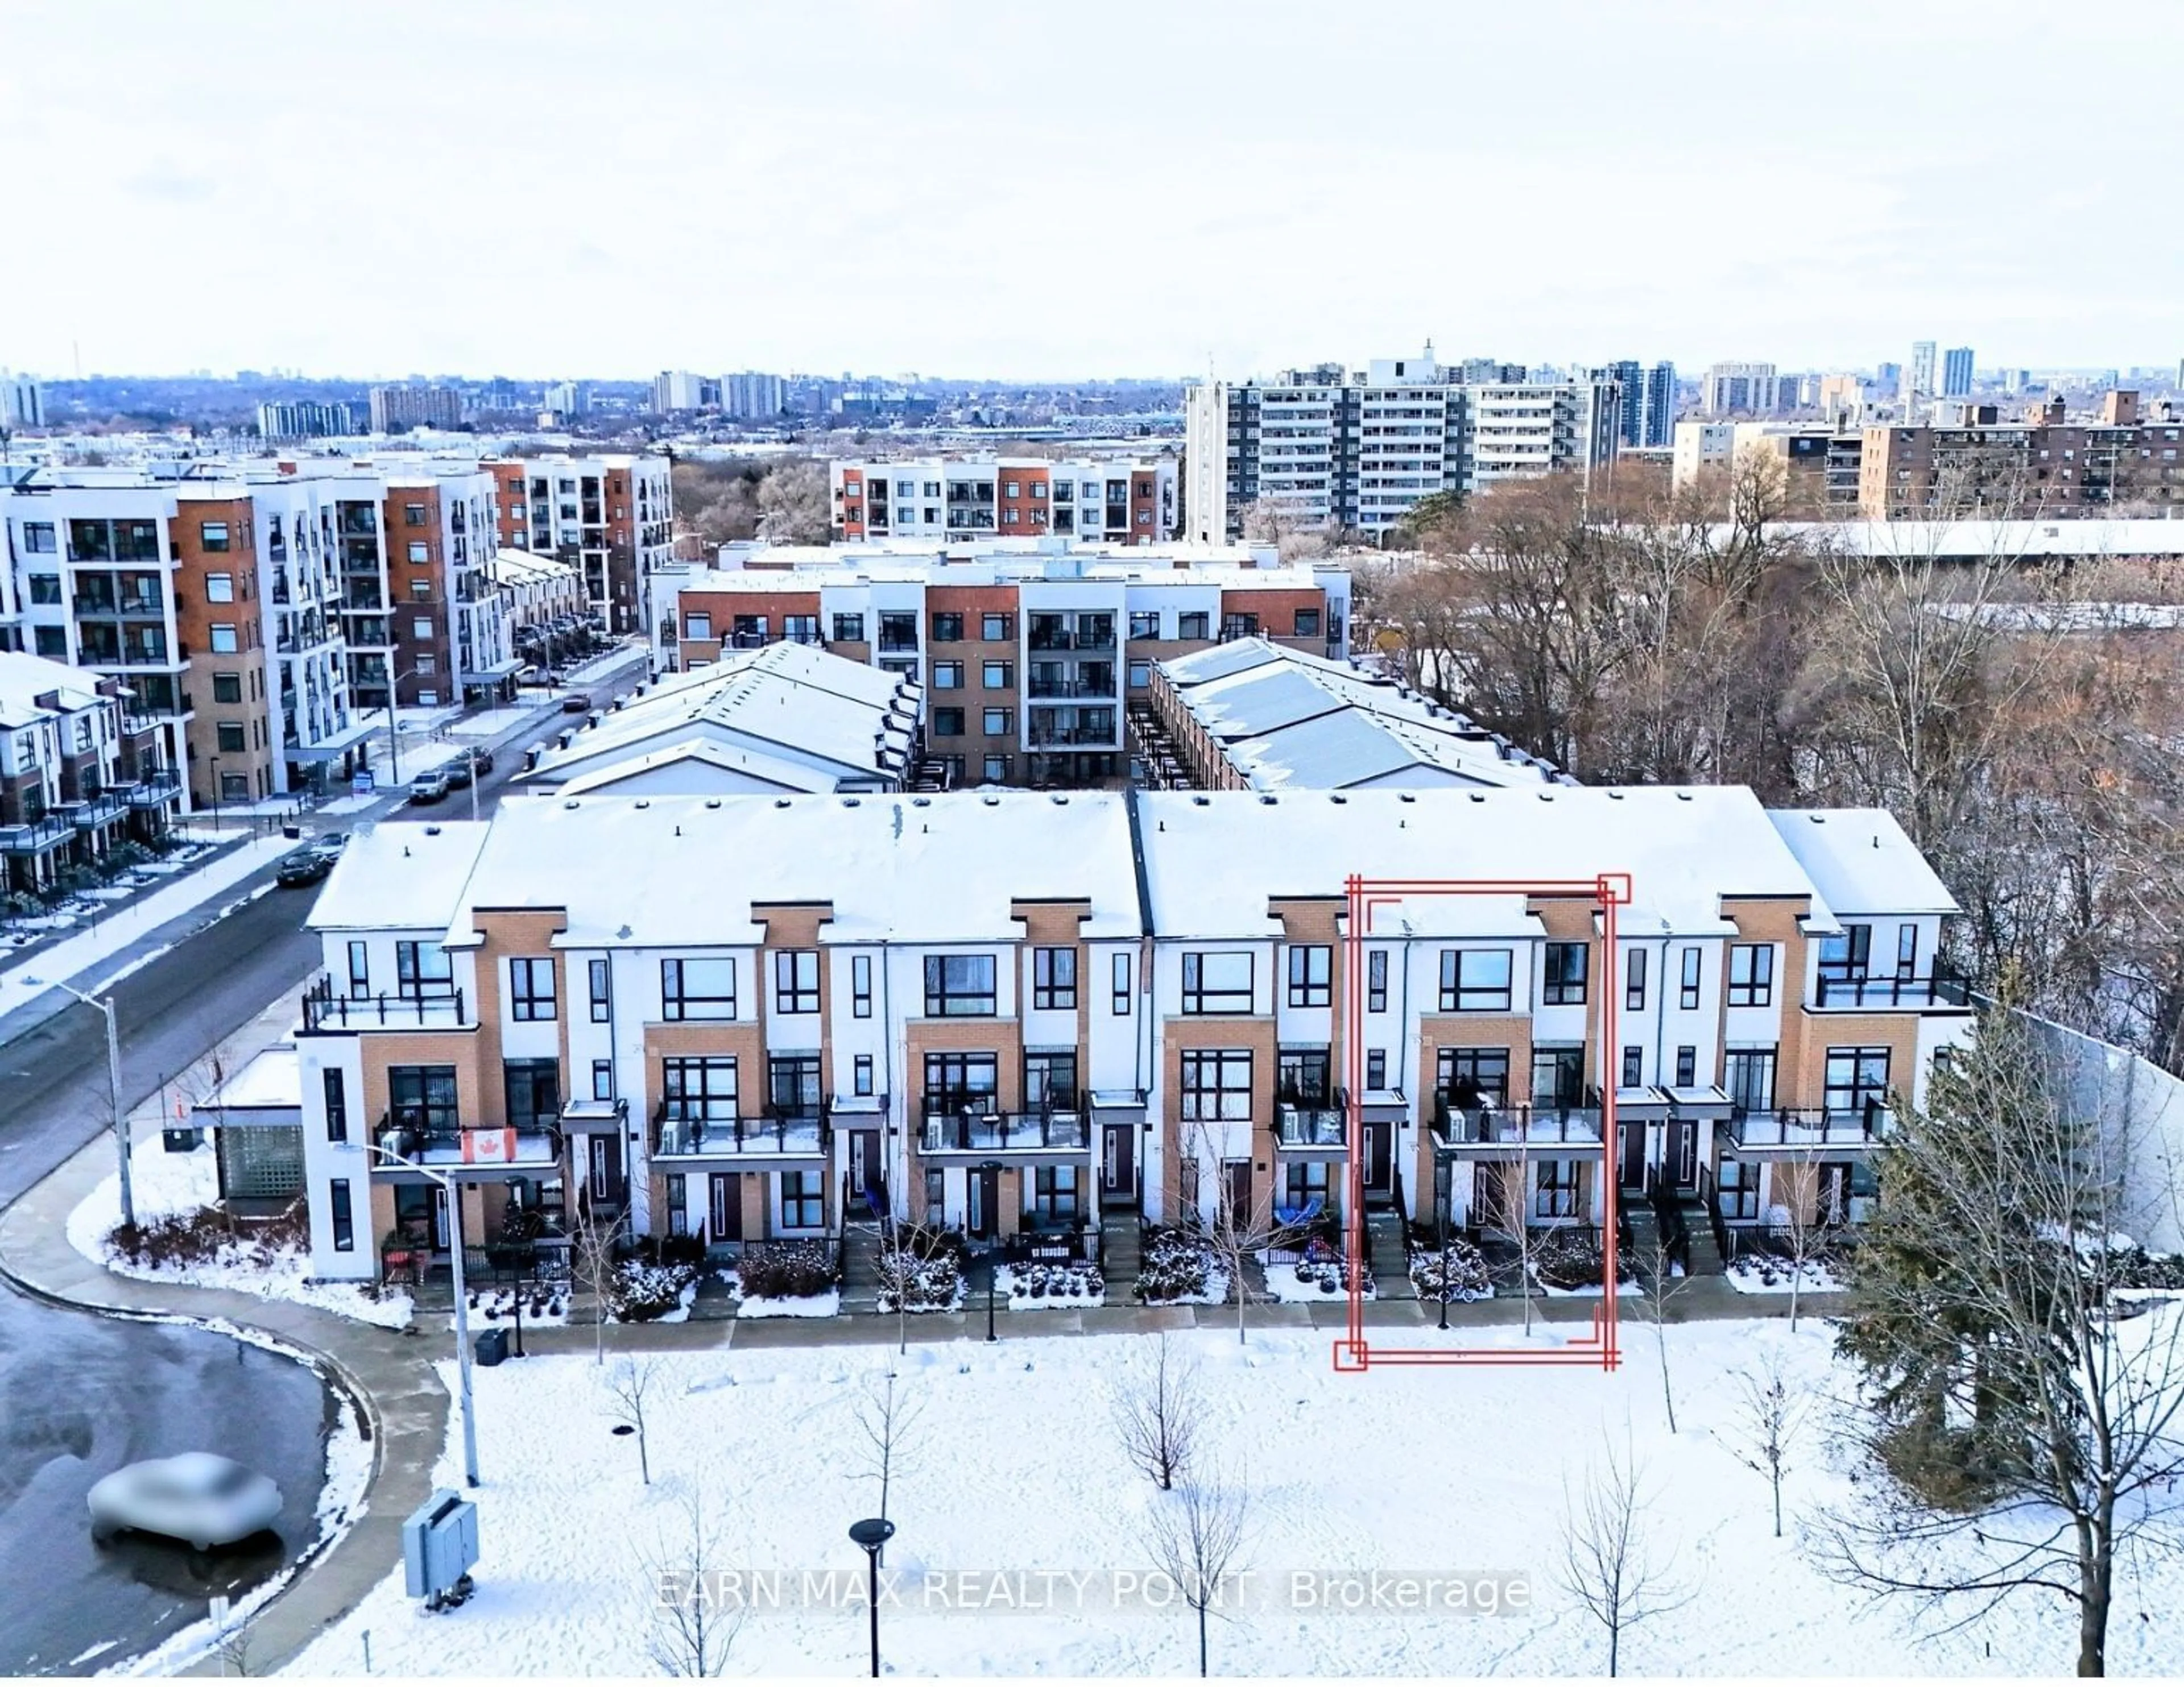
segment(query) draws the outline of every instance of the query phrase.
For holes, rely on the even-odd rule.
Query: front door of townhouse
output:
[[[968,1235],[979,1239],[990,1239],[998,1233],[998,1213],[1000,1200],[1000,1169],[974,1168],[968,1179],[969,1211],[967,1216]]]
[[[1666,1170],[1675,1189],[1681,1193],[1696,1190],[1697,1181],[1697,1152],[1699,1121],[1681,1118],[1670,1120],[1668,1126],[1669,1162]]]
[[[1364,1159],[1364,1192],[1368,1201],[1392,1197],[1392,1127],[1384,1122],[1367,1122],[1362,1126]]]
[[[850,1133],[850,1168],[853,1200],[862,1202],[867,1192],[884,1195],[885,1180],[879,1129],[859,1129]]]
[[[1253,1217],[1252,1192],[1252,1165],[1247,1158],[1223,1161],[1223,1198],[1227,1206],[1226,1217],[1239,1230],[1249,1227]]]
[[[709,1178],[708,1242],[715,1244],[743,1239],[743,1208],[740,1173],[713,1173]]]
[[[593,1204],[617,1210],[623,1205],[626,1191],[619,1133],[596,1133],[588,1135],[587,1193]]]
[[[1622,1121],[1618,1122],[1619,1141],[1620,1184],[1625,1189],[1640,1189],[1645,1186],[1647,1126],[1641,1121]]]
[[[1104,1204],[1122,1205],[1134,1201],[1137,1194],[1136,1139],[1139,1127],[1130,1122],[1112,1123],[1106,1126],[1101,1176],[1101,1196]]]

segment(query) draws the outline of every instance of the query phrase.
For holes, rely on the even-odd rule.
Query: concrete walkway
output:
[[[111,1144],[101,1135],[0,1216],[0,1272],[23,1291],[57,1305],[112,1314],[155,1314],[225,1323],[270,1335],[311,1358],[355,1406],[375,1453],[366,1492],[348,1531],[323,1555],[300,1562],[289,1584],[249,1622],[252,1673],[276,1670],[345,1615],[401,1562],[400,1524],[432,1492],[431,1474],[445,1446],[451,1403],[435,1367],[454,1351],[439,1313],[423,1313],[407,1330],[390,1331],[291,1302],[116,1276],[78,1254],[65,1237],[68,1216],[111,1170]],[[611,1353],[658,1352],[984,1341],[987,1309],[977,1295],[966,1311],[950,1314],[846,1314],[827,1318],[717,1319],[610,1328],[605,1339]],[[999,1339],[1197,1329],[1234,1333],[1234,1306],[1117,1306],[1016,1312],[997,1306],[992,1318]],[[1688,1278],[1668,1305],[1669,1321],[1788,1317],[1786,1296],[1741,1294],[1719,1278]],[[1253,1305],[1244,1314],[1249,1330],[1323,1331],[1331,1342],[1347,1327],[1346,1300],[1336,1295],[1322,1303]],[[1437,1325],[1439,1304],[1392,1299],[1365,1304],[1362,1320],[1370,1331],[1406,1331]],[[588,1322],[523,1331],[526,1355],[588,1355],[595,1349],[595,1329]],[[1448,1325],[1461,1328],[1518,1326],[1525,1316],[1521,1301],[1502,1299],[1448,1306]],[[1534,1320],[1564,1326],[1591,1322],[1597,1297],[1568,1296],[1533,1300]],[[1650,1314],[1635,1290],[1621,1300],[1624,1342],[1639,1338]],[[1801,1311],[1819,1317],[1840,1308],[1841,1295],[1802,1296]],[[219,1659],[209,1655],[183,1673],[220,1674]]]

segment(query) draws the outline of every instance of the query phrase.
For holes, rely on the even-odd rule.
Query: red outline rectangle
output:
[[[1602,1082],[1603,1290],[1591,1334],[1551,1349],[1375,1347],[1366,1338],[1363,1322],[1364,1205],[1362,1100],[1363,1088],[1364,944],[1371,935],[1372,916],[1382,907],[1422,897],[1493,894],[1587,901],[1601,916],[1603,955],[1599,980],[1601,999],[1597,1068],[1604,1081],[1613,1075],[1618,1031],[1618,909],[1632,902],[1632,878],[1627,872],[1604,872],[1590,880],[1371,879],[1351,874],[1346,881],[1347,916],[1345,938],[1345,1069],[1348,1151],[1345,1239],[1349,1313],[1346,1337],[1334,1345],[1334,1361],[1337,1371],[1363,1371],[1374,1366],[1555,1365],[1615,1370],[1620,1362],[1617,1304],[1619,1148],[1614,1083]]]

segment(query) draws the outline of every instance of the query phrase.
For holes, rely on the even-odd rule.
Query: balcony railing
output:
[[[151,809],[159,807],[176,799],[180,791],[180,779],[176,771],[163,767],[143,775],[127,790],[126,796],[130,806],[135,809]]]
[[[1033,699],[1070,699],[1086,698],[1112,699],[1117,695],[1117,689],[1111,673],[1104,682],[1080,677],[1071,679],[1049,679],[1034,676],[1028,682],[1027,694]]]
[[[1008,1151],[1083,1150],[1089,1146],[1089,1113],[1082,1108],[1054,1108],[1035,1112],[1002,1112],[994,1097],[930,1094],[924,1098],[921,1151],[927,1153],[962,1153]]]
[[[1602,1111],[1599,1106],[1492,1104],[1461,1107],[1445,1095],[1435,1101],[1435,1131],[1444,1147],[1506,1145],[1529,1148],[1560,1145],[1597,1147],[1602,1144]]]
[[[330,981],[325,981],[302,998],[306,1032],[398,1028],[458,1028],[468,1025],[464,993],[458,988],[445,994],[421,996],[386,995],[337,996],[332,994]]]
[[[1729,1122],[1732,1140],[1742,1149],[1778,1148],[1786,1150],[1863,1147],[1886,1140],[1894,1132],[1893,1111],[1876,1102],[1861,1108],[1835,1111],[1807,1109],[1747,1110],[1741,1107],[1733,1111]]]
[[[491,1166],[532,1171],[560,1169],[565,1139],[557,1118],[521,1127],[441,1123],[422,1107],[395,1107],[382,1115],[370,1141],[388,1154],[425,1165]],[[376,1159],[374,1172],[399,1172],[405,1167]]]
[[[56,816],[78,830],[92,830],[120,818],[125,810],[125,803],[118,793],[109,791],[75,800],[57,804],[54,811]]]
[[[1034,749],[1053,746],[1088,746],[1112,749],[1119,747],[1118,731],[1112,727],[1103,730],[1089,727],[1042,727],[1037,725],[1036,717],[1028,736],[1028,743]]]
[[[0,826],[0,854],[26,855],[42,854],[70,835],[73,828],[56,815],[48,814],[36,820]]]
[[[1853,977],[1824,975],[1817,980],[1813,1005],[1817,1008],[1921,1008],[1944,1005],[1963,1007],[1970,1005],[1970,982],[1964,976],[1941,968],[1930,977],[1896,978]]]
[[[1346,1143],[1346,1111],[1338,1097],[1332,1104],[1277,1100],[1273,1128],[1278,1145],[1282,1148],[1340,1147]]]
[[[832,1141],[832,1126],[824,1107],[806,1114],[763,1118],[705,1117],[692,1109],[691,1104],[664,1101],[655,1116],[654,1154],[660,1157],[816,1156],[828,1153]]]
[[[766,633],[750,631],[738,631],[731,633],[727,642],[730,649],[758,649],[772,642]]]

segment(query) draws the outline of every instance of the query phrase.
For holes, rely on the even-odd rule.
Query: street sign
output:
[[[352,791],[354,794],[361,796],[372,794],[375,788],[375,775],[370,768],[356,771],[352,778]]]

